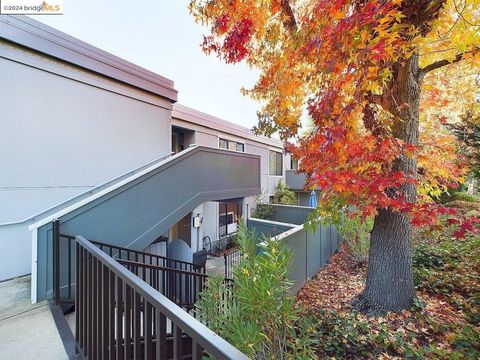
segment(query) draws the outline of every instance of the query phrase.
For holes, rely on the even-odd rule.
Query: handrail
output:
[[[193,263],[181,260],[173,259],[168,257],[137,250],[127,248],[98,241],[94,240],[88,240],[92,243],[100,247],[103,252],[103,247],[109,247],[121,251],[129,252],[147,256],[158,259],[179,263],[183,265],[186,265],[197,268],[199,266]],[[57,236],[71,240],[75,240],[75,236],[70,235],[62,233]]]
[[[153,265],[154,264],[142,263],[133,261],[118,259],[120,260],[115,260],[119,263],[123,265],[127,265],[150,268],[150,269],[167,271],[182,274],[196,276],[204,278],[208,278],[208,274],[199,273],[191,271],[184,270],[161,266]]]
[[[190,262],[179,260],[174,259],[164,256],[153,254],[146,252],[131,249],[105,243],[103,243],[98,241],[88,240],[92,243],[101,247],[99,248],[102,249],[101,246],[110,247],[118,250],[135,253],[142,255],[149,256],[153,258],[155,258],[173,262],[194,267],[198,267],[198,266]]]
[[[146,300],[161,313],[172,321],[175,325],[192,338],[193,341],[201,346],[210,354],[219,359],[247,359],[249,358],[233,346],[179,307],[174,303],[147,284],[97,247],[81,236],[76,236],[76,242],[93,256],[140,296]]]

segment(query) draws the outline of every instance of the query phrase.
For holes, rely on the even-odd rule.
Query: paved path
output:
[[[30,277],[28,276],[1,283],[0,284],[0,360],[62,360],[67,358],[61,339],[56,327],[47,302],[43,302],[35,304],[30,304]]]

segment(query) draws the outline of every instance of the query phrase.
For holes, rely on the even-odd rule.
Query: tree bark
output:
[[[412,305],[415,294],[412,271],[412,241],[413,229],[408,215],[387,209],[378,209],[378,214],[375,218],[371,238],[365,291],[354,301],[355,307],[363,312],[375,315],[381,314],[387,311],[399,311],[408,308]],[[415,54],[403,64],[399,64],[395,72],[392,85],[385,95],[382,103],[387,104],[387,110],[397,118],[392,128],[393,136],[404,141],[409,144],[418,145],[419,128],[420,76],[418,56]],[[416,177],[417,171],[417,158],[403,155],[392,164],[394,169]],[[417,193],[415,184],[405,184],[399,189],[391,189],[391,196],[399,196],[392,190],[396,190],[410,202],[416,202]]]

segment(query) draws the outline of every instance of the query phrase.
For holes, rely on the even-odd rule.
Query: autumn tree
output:
[[[415,294],[412,276],[412,238],[413,226],[434,221],[441,209],[431,203],[431,196],[462,177],[463,173],[456,160],[452,136],[440,129],[442,116],[456,116],[452,112],[442,115],[435,113],[449,108],[451,102],[474,102],[479,89],[475,85],[475,74],[479,72],[479,50],[480,0],[192,0],[189,8],[197,20],[210,28],[202,44],[205,53],[213,53],[228,63],[244,61],[261,72],[255,87],[242,91],[263,104],[256,130],[268,135],[277,132],[287,143],[288,150],[301,160],[301,171],[306,173],[309,186],[318,186],[323,190],[319,209],[332,212],[347,208],[364,217],[375,215],[371,239],[366,288],[356,300],[357,307],[365,312],[380,313],[386,310],[397,311],[411,306]],[[297,135],[305,109],[315,125],[313,132],[303,137]],[[466,88],[469,92],[455,93],[454,88]],[[443,96],[442,103],[434,99]]]

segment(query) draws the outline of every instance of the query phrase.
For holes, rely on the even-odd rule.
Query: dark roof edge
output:
[[[26,16],[0,15],[0,38],[83,68],[166,98],[173,102],[177,102],[177,95],[178,91],[174,89],[174,82],[164,77],[120,58],[64,33]]]

